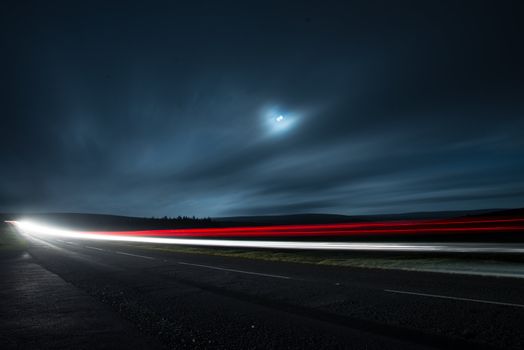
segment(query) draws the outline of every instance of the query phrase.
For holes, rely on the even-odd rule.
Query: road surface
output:
[[[28,250],[30,259],[107,306],[120,318],[134,326],[134,335],[152,338],[166,348],[260,349],[273,348],[300,349],[340,348],[395,349],[444,348],[473,346],[477,348],[524,348],[524,281],[520,279],[372,269],[366,269],[287,263],[192,254],[165,252],[115,243],[45,237],[32,239]],[[53,291],[42,290],[42,298]]]

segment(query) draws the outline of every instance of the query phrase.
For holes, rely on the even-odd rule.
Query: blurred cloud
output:
[[[241,2],[206,2],[192,5],[167,2],[90,2],[85,4],[28,2],[7,3],[1,16],[2,113],[0,211],[81,211],[141,215],[192,215],[207,216],[327,212],[348,214],[524,206],[524,145],[521,131],[524,127],[524,49],[520,43],[523,24],[517,16],[519,3],[472,2],[468,3],[361,1],[324,3],[312,2],[261,2],[248,5]],[[291,127],[276,126],[274,116],[282,114]]]

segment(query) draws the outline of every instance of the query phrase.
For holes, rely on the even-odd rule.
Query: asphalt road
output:
[[[32,241],[28,251],[35,262],[111,308],[121,318],[134,325],[137,334],[152,338],[167,348],[260,349],[319,349],[323,348],[386,349],[454,348],[524,348],[524,281],[520,279],[417,272],[351,268],[263,261],[213,256],[164,252],[127,246],[116,243],[47,238]]]

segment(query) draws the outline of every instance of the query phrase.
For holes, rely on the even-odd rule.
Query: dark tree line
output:
[[[150,219],[155,220],[178,223],[209,223],[213,220],[209,217],[204,218],[200,218],[193,216],[192,217],[186,216],[169,217],[167,216],[157,218],[157,217],[152,216]]]

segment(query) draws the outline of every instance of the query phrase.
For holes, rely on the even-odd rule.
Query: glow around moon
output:
[[[299,117],[295,113],[289,112],[284,112],[276,108],[271,108],[262,113],[263,126],[269,136],[273,136],[282,135],[286,134],[297,126]]]

